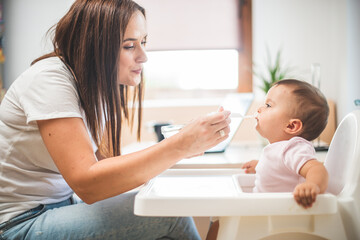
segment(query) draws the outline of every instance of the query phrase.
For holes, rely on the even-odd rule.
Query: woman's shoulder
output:
[[[71,73],[67,67],[59,57],[53,56],[55,57],[49,57],[41,60],[33,64],[29,69],[31,71],[35,73],[41,74],[52,73],[62,74],[67,76],[68,77],[72,77]]]
[[[74,79],[71,73],[63,62],[57,57],[50,57],[41,60],[37,62],[32,65],[24,72],[20,75],[16,82],[21,85],[26,86],[40,86],[52,84],[60,85],[63,84],[70,85],[74,86],[75,84]]]
[[[30,101],[34,96],[38,96],[42,94],[49,97],[55,97],[57,93],[59,95],[72,94],[77,97],[77,94],[75,81],[71,73],[67,68],[65,64],[57,57],[50,57],[41,60],[32,65],[25,71],[13,82],[8,91],[9,95],[21,102]],[[51,94],[51,96],[47,95]]]

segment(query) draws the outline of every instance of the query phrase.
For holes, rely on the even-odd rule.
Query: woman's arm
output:
[[[86,203],[93,203],[114,196],[132,189],[139,186],[167,169],[183,158],[199,154],[227,138],[229,131],[229,112],[227,111],[198,119],[187,126],[177,134],[151,147],[135,153],[105,159],[98,161],[92,147],[88,133],[82,119],[78,118],[67,118],[37,121],[38,126],[44,142],[51,156],[63,177],[78,196]],[[218,131],[222,129],[226,132],[225,136],[221,137]]]

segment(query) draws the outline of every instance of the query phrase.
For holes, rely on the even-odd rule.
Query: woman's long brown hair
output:
[[[133,1],[129,0],[76,0],[64,17],[54,26],[55,33],[53,41],[54,51],[37,59],[33,63],[52,56],[58,56],[66,65],[72,73],[76,83],[81,105],[85,113],[87,123],[93,139],[99,148],[101,154],[107,157],[120,155],[121,135],[121,128],[125,119],[133,127],[135,103],[137,103],[138,115],[137,137],[140,139],[141,114],[143,93],[143,81],[137,86],[132,89],[125,85],[119,85],[117,79],[119,68],[119,54],[121,50],[125,31],[131,16],[136,11],[140,11],[145,17],[145,10]],[[129,99],[132,95],[132,104],[129,108]],[[106,136],[104,141],[103,136]]]

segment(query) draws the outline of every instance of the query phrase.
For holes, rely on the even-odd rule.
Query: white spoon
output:
[[[231,115],[231,117],[240,118],[246,119],[249,118],[254,118],[258,115],[257,111],[255,114],[251,115],[245,115],[245,116],[239,113],[231,113],[230,117]]]

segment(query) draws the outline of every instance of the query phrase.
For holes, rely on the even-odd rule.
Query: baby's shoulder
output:
[[[301,137],[294,137],[289,140],[284,145],[283,151],[286,152],[294,152],[299,151],[303,152],[304,151],[308,151],[313,152],[314,150],[314,148],[313,143]]]
[[[288,146],[295,145],[304,145],[313,146],[312,142],[309,141],[301,137],[297,136],[295,137],[294,137],[289,140],[288,140],[286,145]]]

